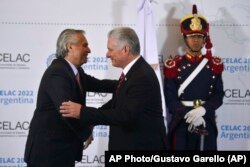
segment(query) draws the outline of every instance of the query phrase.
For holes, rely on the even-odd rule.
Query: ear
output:
[[[70,51],[72,49],[72,45],[69,41],[66,45],[67,51]]]
[[[130,51],[130,47],[126,45],[124,47],[124,52],[128,54]]]

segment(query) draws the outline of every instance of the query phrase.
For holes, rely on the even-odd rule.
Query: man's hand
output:
[[[89,135],[91,136],[85,141],[83,145],[85,147],[83,148],[84,150],[88,148],[88,147],[92,142],[94,140],[93,135]]]
[[[190,110],[184,117],[185,120],[186,118],[186,123],[190,123],[195,121],[199,118],[205,115],[206,111],[204,107],[200,106],[200,107]]]
[[[69,101],[67,102],[63,102],[61,106],[60,107],[60,113],[61,113],[63,117],[67,117],[79,119],[80,117],[81,104],[76,103]]]

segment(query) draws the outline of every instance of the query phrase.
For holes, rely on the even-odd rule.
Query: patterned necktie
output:
[[[117,93],[121,85],[125,80],[125,76],[123,72],[122,73],[119,79],[119,82],[116,88],[116,93]]]

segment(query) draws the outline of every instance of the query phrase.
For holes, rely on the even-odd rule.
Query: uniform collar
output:
[[[186,59],[192,62],[200,62],[202,59],[202,54],[198,55],[199,56],[194,56],[188,52],[185,54]]]

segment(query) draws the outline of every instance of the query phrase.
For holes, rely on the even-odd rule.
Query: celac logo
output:
[[[50,66],[50,65],[55,58],[56,60],[56,54],[52,54],[48,56],[50,57],[47,58],[47,63],[46,61],[47,67]]]

